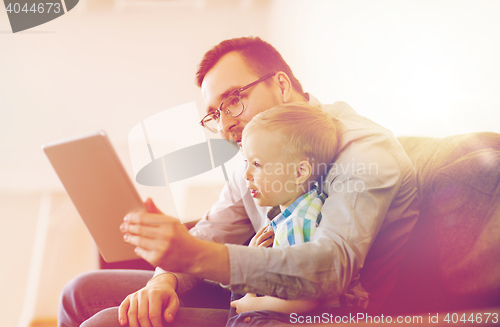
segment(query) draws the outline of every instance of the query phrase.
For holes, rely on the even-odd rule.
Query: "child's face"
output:
[[[248,163],[244,177],[247,181],[247,186],[250,190],[258,205],[263,206],[287,206],[304,193],[300,186],[296,184],[296,175],[297,166],[299,161],[291,161],[286,159],[282,152],[282,148],[280,143],[276,136],[266,131],[259,131],[246,136],[242,141],[242,149]]]

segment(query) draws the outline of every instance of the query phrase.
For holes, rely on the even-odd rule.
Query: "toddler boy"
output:
[[[276,211],[278,205],[282,212],[272,219],[269,225],[260,229],[250,242],[249,246],[272,247],[285,247],[308,242],[315,231],[321,219],[321,208],[325,200],[325,194],[319,192],[322,180],[334,159],[337,149],[337,136],[334,118],[322,111],[320,107],[307,103],[300,102],[277,106],[257,115],[247,124],[242,134],[242,150],[247,162],[247,168],[244,176],[252,196],[258,205],[272,207]],[[260,297],[249,292],[241,299],[231,302],[237,313],[249,311],[266,310],[284,313],[302,313],[315,309],[320,304],[311,300],[285,300],[269,296]]]

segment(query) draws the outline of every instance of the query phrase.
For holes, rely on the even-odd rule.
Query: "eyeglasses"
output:
[[[222,101],[218,109],[208,114],[200,121],[200,125],[206,128],[214,133],[218,133],[222,130],[222,126],[220,125],[220,121],[221,111],[225,114],[230,117],[237,117],[242,114],[245,109],[246,109],[240,95],[243,91],[271,77],[275,75],[275,73],[270,73],[259,79],[249,84],[238,89],[233,92]]]

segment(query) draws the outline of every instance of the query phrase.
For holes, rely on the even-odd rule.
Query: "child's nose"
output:
[[[252,176],[250,172],[249,173],[249,168],[248,166],[244,173],[244,178],[248,181],[252,180]]]

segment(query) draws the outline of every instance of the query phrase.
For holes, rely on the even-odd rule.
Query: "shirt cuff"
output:
[[[178,273],[169,272],[164,270],[158,266],[158,267],[155,268],[155,272],[153,276],[153,278],[161,274],[163,274],[167,273],[172,275],[176,278],[177,282],[177,285],[175,290],[178,295],[180,295],[184,293],[189,290],[193,289],[199,282],[200,280],[199,278],[191,277],[190,275]]]
[[[158,266],[155,269],[155,271],[153,277],[153,278],[161,274],[167,273],[169,273]]]

